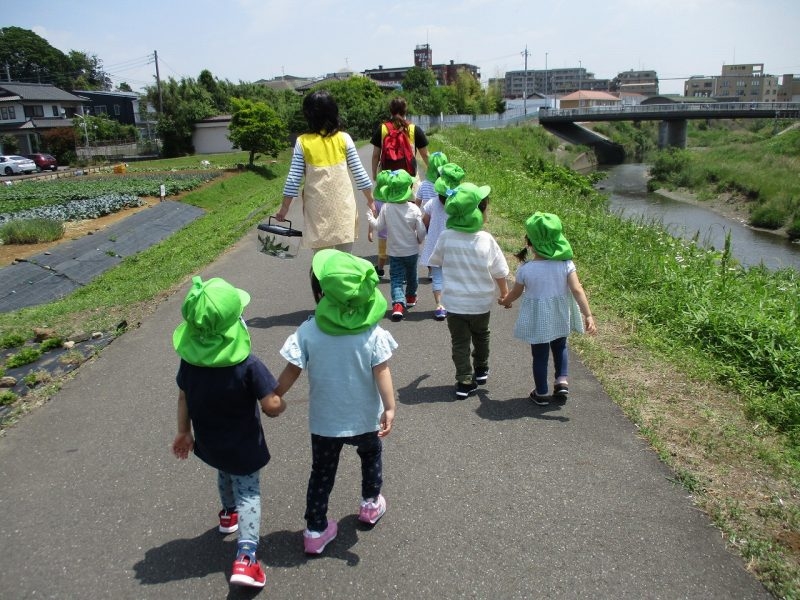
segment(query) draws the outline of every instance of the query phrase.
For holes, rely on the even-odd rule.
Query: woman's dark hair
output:
[[[332,96],[326,90],[318,90],[305,97],[303,101],[303,112],[311,132],[327,136],[335,135],[341,128],[338,106]]]
[[[407,113],[408,107],[406,99],[402,97],[395,97],[390,101],[389,110],[391,116],[391,120],[395,128],[406,131],[408,130],[408,122],[405,117]]]

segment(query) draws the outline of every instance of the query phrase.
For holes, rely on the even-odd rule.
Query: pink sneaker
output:
[[[238,529],[238,513],[234,510],[232,511],[225,509],[219,512],[219,531],[224,534],[236,532]]]
[[[257,560],[253,563],[248,555],[242,555],[237,558],[234,563],[230,583],[234,584],[260,588],[264,587],[266,579],[265,575]]]
[[[376,499],[361,500],[358,518],[361,522],[373,525],[385,514],[387,506],[386,501],[383,495],[380,493]]]
[[[307,529],[303,531],[304,545],[304,550],[306,554],[321,554],[328,543],[336,537],[338,530],[337,522],[329,519],[327,527],[323,532],[315,532]]]

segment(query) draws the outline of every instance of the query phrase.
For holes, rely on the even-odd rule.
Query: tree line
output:
[[[235,83],[215,77],[209,70],[203,70],[197,78],[169,79],[146,87],[140,106],[143,119],[149,119],[148,106],[157,108],[157,132],[162,142],[162,156],[171,157],[194,153],[191,136],[196,122],[215,116],[232,115],[230,138],[235,147],[250,152],[251,164],[257,153],[274,156],[289,145],[296,135],[305,131],[306,124],[302,114],[302,95],[292,90],[276,91],[260,84],[244,82]],[[388,104],[393,95],[403,95],[408,102],[410,114],[474,114],[504,112],[505,106],[501,90],[495,87],[484,90],[470,73],[462,70],[450,85],[438,85],[432,70],[414,67],[407,72],[400,89],[385,92],[374,80],[359,76],[320,84],[312,89],[326,88],[337,101],[344,129],[356,139],[369,138],[377,124],[389,117]],[[32,31],[16,27],[0,28],[0,67],[4,67],[13,81],[49,83],[65,90],[111,90],[111,80],[104,70],[102,59],[74,49],[65,54]],[[102,123],[89,123],[89,136],[100,137],[107,128]],[[74,139],[81,139],[83,123],[75,122]],[[126,83],[120,83],[117,91],[132,91]]]

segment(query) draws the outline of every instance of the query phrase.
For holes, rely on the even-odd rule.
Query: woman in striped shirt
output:
[[[369,208],[374,212],[375,208],[371,190],[373,184],[358,155],[356,147],[351,137],[340,129],[339,113],[337,104],[327,91],[319,90],[304,98],[303,111],[309,127],[309,132],[299,136],[296,142],[289,171],[284,188],[282,205],[274,216],[284,222],[293,198],[302,195],[304,223],[303,232],[303,246],[315,251],[325,248],[335,248],[349,253],[358,234],[358,214],[353,187],[349,174],[353,176],[356,188],[362,192]],[[301,191],[303,178],[305,182]]]

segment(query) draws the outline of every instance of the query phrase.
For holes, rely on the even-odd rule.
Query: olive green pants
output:
[[[447,323],[451,335],[452,359],[456,369],[456,381],[462,383],[468,383],[472,381],[474,371],[488,370],[490,332],[489,328],[490,312],[479,314],[458,314],[447,312]]]

